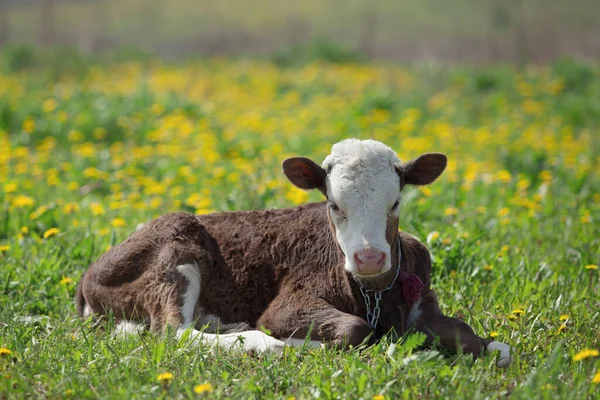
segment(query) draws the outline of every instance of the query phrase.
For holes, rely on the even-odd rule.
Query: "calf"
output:
[[[302,189],[317,189],[325,195],[327,201],[287,209],[218,213],[201,216],[183,213],[168,214],[151,222],[108,251],[92,264],[81,280],[76,297],[78,314],[82,316],[111,313],[120,321],[136,321],[158,331],[171,324],[181,333],[190,328],[198,340],[230,348],[238,345],[249,351],[280,350],[287,338],[311,339],[339,346],[356,346],[368,340],[375,340],[387,333],[401,335],[410,329],[426,333],[429,344],[438,339],[440,345],[452,352],[460,351],[478,356],[485,351],[500,350],[499,366],[507,366],[510,361],[510,346],[478,337],[464,321],[444,316],[439,308],[436,294],[430,288],[431,257],[426,247],[410,235],[398,231],[400,194],[405,185],[425,185],[434,181],[446,167],[446,156],[438,153],[428,153],[403,164],[392,149],[377,141],[349,139],[335,144],[321,167],[303,156],[284,160],[283,171],[292,183]],[[230,329],[239,330],[240,324],[247,328],[266,327],[273,337],[256,330],[246,330],[241,333],[221,333]],[[197,332],[208,324],[221,334]]]

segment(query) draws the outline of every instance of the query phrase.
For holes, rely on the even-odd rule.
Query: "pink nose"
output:
[[[383,252],[372,248],[367,248],[354,253],[354,259],[357,265],[359,273],[368,275],[372,274],[376,274],[380,272],[384,264],[387,255]]]

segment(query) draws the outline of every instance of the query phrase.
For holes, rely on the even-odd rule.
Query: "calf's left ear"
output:
[[[313,161],[305,157],[293,157],[284,160],[282,165],[283,171],[287,177],[293,184],[299,188],[307,190],[317,188],[326,195],[326,190],[325,179],[327,174],[326,171]]]
[[[405,163],[398,163],[394,166],[400,178],[401,184],[402,187],[406,184],[419,185],[426,185],[432,183],[439,177],[446,167],[447,163],[447,157],[441,153],[426,153],[418,157]]]

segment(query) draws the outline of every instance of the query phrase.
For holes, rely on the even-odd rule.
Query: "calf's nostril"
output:
[[[359,265],[363,264],[363,260],[362,262],[360,255],[359,257],[358,253],[355,253],[354,256],[354,258],[358,265]]]

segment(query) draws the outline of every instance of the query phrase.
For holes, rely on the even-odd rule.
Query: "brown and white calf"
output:
[[[328,201],[286,209],[218,213],[200,216],[184,213],[167,214],[149,223],[103,255],[91,265],[79,284],[76,302],[80,316],[111,313],[124,324],[134,321],[148,325],[152,330],[161,330],[168,324],[178,328],[179,335],[190,327],[195,339],[229,348],[239,346],[248,351],[280,350],[288,339],[311,339],[335,345],[358,345],[367,340],[375,340],[390,332],[398,336],[411,329],[424,332],[430,344],[435,340],[448,351],[460,351],[478,356],[485,351],[500,350],[499,367],[510,364],[510,346],[480,338],[464,321],[444,316],[439,308],[436,294],[430,288],[431,260],[427,248],[410,235],[398,231],[400,193],[405,185],[425,185],[434,181],[446,167],[446,156],[438,153],[428,153],[403,164],[393,150],[378,141],[349,139],[335,144],[321,167],[303,156],[284,160],[283,170],[292,183],[303,189],[319,189]],[[196,331],[209,323],[220,325],[222,331],[240,324],[254,328],[265,326],[272,334],[272,338],[259,330],[214,334]]]

